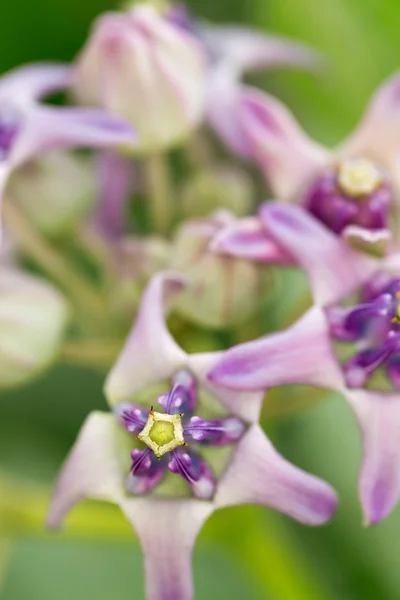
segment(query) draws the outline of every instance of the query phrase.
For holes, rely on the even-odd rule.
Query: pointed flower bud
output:
[[[44,234],[50,237],[57,237],[68,235],[83,218],[94,204],[96,196],[96,174],[93,162],[86,157],[75,155],[66,151],[53,151],[27,163],[19,168],[13,173],[9,182],[8,194],[22,209],[32,223]]]
[[[75,72],[74,91],[76,96],[82,103],[106,108],[125,119],[136,127],[140,140],[138,149],[142,152],[153,152],[175,144],[186,137],[202,119],[205,100],[205,62],[201,46],[195,38],[162,18],[155,8],[148,5],[139,4],[125,14],[109,13],[101,17],[96,23],[90,38],[79,56]]]
[[[224,208],[231,211],[237,216],[243,216],[251,211],[253,203],[253,198],[255,190],[251,178],[245,170],[226,164],[219,164],[197,172],[187,183],[182,190],[182,203],[186,217],[206,217],[215,210]]]
[[[262,273],[257,265],[248,261],[215,253],[210,248],[210,243],[220,231],[235,219],[228,211],[220,211],[207,219],[187,221],[178,231],[172,248],[171,267],[188,275],[190,284],[180,297],[176,307],[186,318],[206,326],[218,328],[245,321],[254,312],[258,305]]]
[[[48,366],[55,357],[66,325],[67,317],[67,307],[61,295],[49,285],[37,279],[12,269],[2,267],[0,271],[0,388],[6,388],[21,384],[38,374]]]

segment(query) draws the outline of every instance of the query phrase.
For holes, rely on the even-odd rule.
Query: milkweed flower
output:
[[[65,88],[70,81],[70,69],[62,64],[43,63],[25,66],[4,75],[0,80],[0,204],[3,197],[5,188],[9,175],[16,169],[40,153],[57,148],[88,146],[93,147],[121,146],[133,144],[135,140],[132,129],[120,119],[100,110],[50,106],[39,103],[40,98],[52,92]]]
[[[268,235],[304,269],[309,277],[315,301],[314,306],[298,321],[285,331],[240,345],[227,351],[219,363],[210,373],[211,381],[234,390],[252,391],[264,390],[283,383],[297,383],[332,389],[343,394],[359,422],[363,443],[363,458],[359,481],[359,491],[366,524],[378,523],[391,512],[400,497],[400,307],[400,254],[394,254],[384,259],[365,263],[365,257],[344,246],[342,239],[331,232],[300,207],[271,203],[262,208],[263,222]]]
[[[316,525],[326,522],[337,507],[335,493],[329,485],[291,465],[276,452],[258,424],[263,394],[259,392],[239,393],[211,383],[206,375],[221,356],[220,352],[187,355],[169,334],[163,312],[184,285],[182,277],[171,272],[162,272],[153,277],[143,295],[137,319],[124,347],[105,384],[105,393],[114,413],[93,412],[89,415],[61,472],[48,517],[49,527],[57,527],[68,511],[83,497],[107,500],[118,504],[138,534],[145,556],[146,588],[148,600],[188,600],[192,598],[191,555],[195,540],[204,522],[217,508],[244,503],[265,504],[307,524]]]
[[[397,141],[400,130],[398,108],[398,96],[400,85],[400,75],[396,74],[378,88],[360,123],[351,136],[332,151],[309,138],[299,125],[287,107],[277,99],[250,87],[242,86],[237,93],[241,98],[237,104],[236,123],[230,133],[239,132],[235,139],[241,143],[242,153],[257,161],[275,199],[299,203],[328,228],[352,245],[373,253],[384,254],[393,250],[397,242],[396,225],[400,204],[400,191],[396,165],[397,157]],[[236,144],[229,144],[234,150]]]

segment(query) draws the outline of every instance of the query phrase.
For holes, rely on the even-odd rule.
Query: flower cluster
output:
[[[296,383],[334,390],[348,401],[361,429],[364,450],[359,485],[366,524],[377,523],[390,513],[400,497],[400,257],[397,228],[400,200],[397,166],[400,75],[395,75],[378,90],[357,130],[333,152],[308,138],[282,102],[241,81],[247,72],[279,66],[315,70],[322,64],[319,55],[302,44],[238,27],[216,26],[195,20],[184,5],[152,1],[100,16],[73,65],[33,64],[8,73],[0,80],[0,198],[1,222],[0,307],[0,389],[9,389],[39,375],[58,359],[107,367],[104,392],[110,410],[90,412],[60,473],[48,515],[47,525],[54,529],[83,497],[117,503],[138,535],[145,555],[146,591],[149,600],[190,600],[193,596],[190,555],[201,526],[216,509],[239,504],[266,505],[308,525],[322,525],[334,515],[338,498],[330,485],[284,460],[263,432],[261,413],[265,393],[273,387]],[[281,269],[302,270],[313,297],[296,323],[265,337],[259,327],[265,306],[281,310]],[[274,202],[259,198],[250,171],[235,156],[257,164],[274,195]],[[63,89],[73,106],[45,103],[43,98]],[[215,136],[227,147],[224,159],[215,145]]]

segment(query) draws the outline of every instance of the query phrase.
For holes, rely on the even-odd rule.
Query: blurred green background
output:
[[[400,508],[378,527],[364,529],[357,497],[357,474],[360,458],[360,439],[351,413],[340,398],[330,396],[315,407],[288,418],[265,423],[280,451],[295,463],[328,480],[337,488],[341,501],[337,517],[326,527],[311,530],[265,509],[250,507],[229,509],[213,515],[202,532],[194,554],[196,599],[269,600],[398,600],[400,596],[400,561],[399,556]],[[59,535],[46,534],[41,523],[51,484],[85,416],[92,408],[105,408],[101,374],[62,366],[27,388],[0,397],[0,600],[143,600],[142,557],[134,537],[117,510],[101,505],[85,505],[75,511],[69,530]],[[264,84],[289,104],[311,134],[321,141],[335,143],[356,124],[370,94],[379,82],[400,66],[400,13],[398,0],[219,0],[192,0],[189,5],[200,15],[214,20],[246,23],[306,41],[323,51],[329,60],[326,73],[318,80],[306,74],[284,72],[267,74]],[[82,44],[93,16],[118,4],[105,0],[17,0],[1,4],[0,71],[28,61],[48,59],[70,60]]]

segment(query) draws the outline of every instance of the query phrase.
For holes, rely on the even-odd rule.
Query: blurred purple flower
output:
[[[70,81],[70,69],[62,64],[43,64],[34,64],[19,68],[3,76],[0,81],[0,202],[8,177],[12,171],[38,154],[56,148],[77,147],[81,146],[96,147],[120,146],[131,145],[135,139],[132,129],[118,118],[99,110],[49,106],[37,102],[41,97],[50,93],[67,87]]]
[[[168,331],[164,315],[165,307],[183,287],[184,281],[172,272],[164,272],[153,277],[144,293],[136,322],[121,353],[106,382],[105,391],[116,415],[96,412],[90,414],[60,475],[48,518],[49,527],[57,527],[68,511],[85,496],[117,503],[138,533],[145,555],[146,587],[148,600],[190,600],[193,596],[191,572],[191,555],[195,540],[203,524],[213,511],[226,506],[251,503],[267,505],[309,525],[318,525],[330,519],[336,507],[336,495],[329,485],[291,465],[276,452],[258,423],[263,394],[259,392],[237,392],[212,384],[206,375],[222,356],[220,352],[188,355],[179,347]],[[158,382],[164,383],[172,379],[172,389],[166,394],[153,393],[153,404],[155,397],[164,406],[165,414],[149,411],[149,402],[139,395],[145,388]],[[148,448],[139,449],[132,434],[143,440]],[[177,472],[189,484],[181,488]],[[164,463],[166,451],[173,453],[168,463]],[[227,445],[230,456],[216,446]],[[208,445],[206,460],[202,456],[204,445]],[[205,416],[188,418],[195,411]],[[129,458],[131,451],[133,463],[129,471]],[[156,495],[141,495],[154,489]]]
[[[315,304],[298,322],[285,331],[240,345],[227,351],[217,366],[211,371],[210,378],[212,382],[234,390],[261,391],[283,383],[298,383],[333,389],[341,393],[348,401],[358,421],[362,435],[364,452],[359,484],[360,495],[366,522],[371,525],[385,518],[395,506],[400,496],[400,300],[400,254],[394,254],[379,262],[357,253],[300,207],[271,203],[261,208],[261,219],[267,234],[305,270],[309,277]],[[351,359],[341,360],[343,344],[351,350]],[[354,292],[358,286],[359,300],[355,305]]]
[[[353,245],[374,252],[383,253],[389,248],[400,204],[400,181],[398,177],[396,163],[400,130],[399,111],[400,75],[396,74],[380,87],[372,99],[360,124],[351,136],[332,152],[306,136],[285,105],[277,99],[250,87],[242,86],[238,93],[240,97],[237,108],[235,128],[240,130],[241,139],[245,139],[248,156],[256,160],[277,199],[302,203],[313,215],[330,229]]]
[[[237,117],[240,108],[241,94],[240,79],[245,73],[259,71],[267,68],[284,66],[299,69],[319,70],[323,63],[320,55],[314,50],[304,44],[282,37],[261,32],[253,29],[230,25],[221,26],[201,21],[197,21],[183,3],[174,3],[165,16],[176,26],[189,32],[201,42],[208,58],[208,69],[206,115],[208,122],[226,144],[234,151],[244,156],[248,155],[248,145]]]

